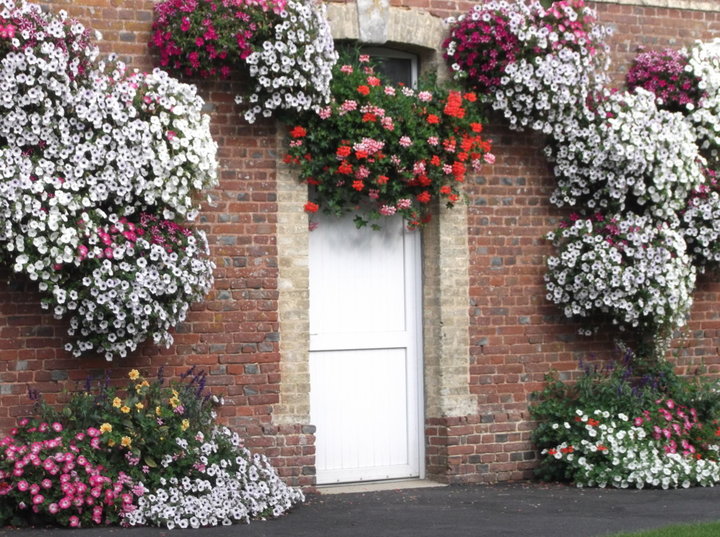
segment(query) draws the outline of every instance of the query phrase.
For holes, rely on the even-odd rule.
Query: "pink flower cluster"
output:
[[[257,40],[265,36],[269,25],[269,15],[282,13],[287,0],[164,0],[155,5],[156,19],[152,27],[153,33],[149,46],[159,49],[161,66],[184,72],[187,76],[199,76],[204,78],[218,75],[227,79],[235,66],[254,52]]]
[[[586,9],[585,0],[560,0],[554,2],[545,12],[539,22],[539,26],[546,29],[549,33],[556,32],[559,38],[551,43],[552,50],[558,50],[567,48],[582,53],[585,47],[590,55],[594,55],[598,51],[594,44],[594,39],[589,33],[596,20],[594,13]]]
[[[640,87],[652,92],[662,101],[665,108],[682,111],[687,109],[687,105],[696,106],[704,93],[699,87],[700,80],[693,74],[686,70],[688,63],[688,57],[683,51],[668,49],[643,52],[636,57],[626,76],[626,83],[630,90]]]
[[[510,28],[509,13],[504,9],[490,10],[477,6],[471,14],[458,22],[452,29],[449,37],[443,42],[444,57],[453,67],[455,71],[467,73],[470,84],[480,92],[492,92],[498,88],[506,66],[510,63],[515,62],[521,47],[518,39]]]
[[[89,428],[86,433],[80,433],[68,441],[62,434],[62,425],[58,423],[36,425],[26,419],[20,419],[18,428],[13,429],[10,435],[0,440],[0,497],[12,497],[21,511],[27,510],[36,516],[44,516],[61,524],[76,527],[86,524],[101,524],[117,521],[123,514],[134,510],[134,496],[129,477],[121,472],[115,481],[109,477],[105,468],[93,464],[88,457],[93,450],[99,449],[99,429]]]
[[[652,411],[644,410],[642,416],[634,418],[633,422],[635,426],[647,428],[655,440],[664,441],[663,448],[666,453],[671,454],[679,453],[685,456],[695,456],[700,459],[700,454],[693,441],[692,434],[695,430],[699,429],[703,426],[698,421],[698,415],[695,409],[676,404],[671,398],[657,401],[658,407]]]
[[[135,243],[139,238],[143,238],[152,244],[162,245],[168,253],[184,247],[186,238],[192,235],[191,230],[172,221],[163,219],[148,213],[141,213],[138,223],[134,223],[123,217],[119,219],[117,225],[112,225],[106,228],[97,228],[93,235],[100,247],[94,249],[93,257],[100,259],[104,258],[113,259],[113,248],[121,241]],[[78,248],[78,256],[81,261],[89,257],[91,249],[87,245],[81,244]]]
[[[5,39],[12,39],[15,35],[16,27],[10,23],[6,25],[0,25],[0,38]]]

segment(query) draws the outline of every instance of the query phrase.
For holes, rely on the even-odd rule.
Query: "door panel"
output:
[[[316,427],[317,469],[318,484],[416,476],[420,475],[421,411],[422,392],[420,382],[420,249],[418,232],[407,232],[400,218],[386,219],[382,230],[356,229],[351,217],[340,219],[325,216],[310,237],[310,333],[311,421]]]

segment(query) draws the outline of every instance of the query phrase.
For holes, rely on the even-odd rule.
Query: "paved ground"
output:
[[[594,537],[623,530],[649,529],[674,523],[720,520],[720,488],[658,491],[583,489],[557,485],[523,484],[506,484],[490,486],[454,486],[438,488],[397,490],[352,494],[311,496],[305,504],[278,520],[253,522],[249,525],[192,530],[173,530],[172,536],[187,534],[202,537],[442,537]],[[92,537],[96,536],[149,537],[167,536],[172,532],[155,528],[113,529],[78,530],[0,530],[1,537]]]

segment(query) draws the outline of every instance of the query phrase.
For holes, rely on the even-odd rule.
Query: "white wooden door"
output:
[[[316,427],[316,463],[318,484],[412,477],[421,475],[422,402],[420,324],[421,315],[420,282],[420,232],[407,232],[400,218],[383,218],[383,230],[356,229],[351,218],[322,217],[318,228],[310,234],[310,334],[311,421]]]

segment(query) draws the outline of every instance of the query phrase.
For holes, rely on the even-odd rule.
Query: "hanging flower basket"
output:
[[[649,217],[640,217],[632,214],[606,215],[597,213],[588,219],[573,215],[548,237],[558,249],[557,254],[547,260],[548,271],[545,277],[548,300],[560,306],[567,318],[583,319],[589,324],[587,329],[590,334],[597,325],[590,324],[599,317],[607,318],[624,329],[637,330],[640,334],[666,335],[676,327],[683,326],[692,303],[691,295],[695,282],[695,269],[690,262],[682,235],[666,225],[656,225]]]
[[[194,219],[199,211],[196,194],[216,184],[216,145],[210,134],[208,117],[201,113],[203,103],[192,86],[180,83],[160,70],[149,73],[127,72],[120,61],[98,62],[98,49],[91,44],[88,30],[62,12],[57,15],[43,13],[38,6],[23,3],[8,10],[0,40],[0,83],[5,87],[0,118],[0,247],[4,258],[16,272],[37,283],[43,306],[59,318],[69,318],[71,340],[65,347],[76,356],[92,353],[111,359],[127,355],[146,339],[169,344],[172,340],[169,330],[184,318],[191,302],[199,300],[211,289],[213,264],[208,258],[204,235],[178,222]]]
[[[191,77],[214,77],[227,78],[236,73],[250,77],[252,88],[236,98],[237,102],[247,104],[246,120],[252,123],[258,116],[269,117],[276,111],[285,110],[296,112],[314,109],[328,102],[331,71],[337,58],[331,33],[323,5],[313,0],[164,0],[155,5],[156,17],[150,47],[159,50],[161,66]]]
[[[475,6],[467,13],[457,18],[449,18],[450,34],[444,43],[444,56],[455,78],[490,102],[494,109],[501,111],[513,129],[529,128],[561,138],[566,121],[574,119],[582,109],[586,100],[597,92],[607,80],[607,45],[603,42],[608,30],[597,23],[595,12],[586,6],[583,0],[563,0],[555,2],[546,10],[536,1],[528,3],[492,0]]]
[[[664,49],[644,52],[636,56],[626,76],[626,83],[629,90],[640,87],[655,94],[658,99],[658,105],[672,111],[687,112],[694,109],[698,104],[703,92],[699,88],[700,79],[690,71],[688,54],[685,50]]]
[[[416,228],[429,221],[433,201],[439,201],[450,208],[461,199],[461,187],[470,173],[479,171],[483,163],[492,163],[491,142],[482,137],[483,121],[475,94],[451,90],[417,91],[408,87],[387,85],[375,72],[366,56],[360,56],[359,61],[342,63],[335,70],[332,86],[332,103],[317,112],[305,115],[291,125],[289,149],[284,161],[299,168],[300,180],[314,187],[312,198],[304,207],[308,213],[322,211],[338,215],[354,212],[358,227],[372,223],[375,227],[383,217],[401,213],[410,228]]]

